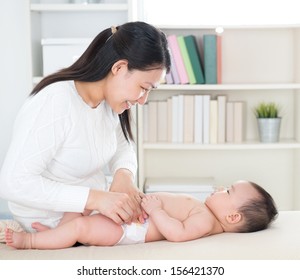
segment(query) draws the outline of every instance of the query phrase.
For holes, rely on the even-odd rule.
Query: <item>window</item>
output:
[[[142,16],[143,20],[156,25],[211,25],[215,26],[230,25],[263,25],[300,24],[300,19],[299,10],[297,7],[297,0],[143,0]]]

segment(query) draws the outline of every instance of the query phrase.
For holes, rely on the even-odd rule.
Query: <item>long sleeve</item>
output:
[[[136,154],[134,149],[134,145],[132,142],[128,142],[125,138],[122,131],[120,124],[119,124],[117,128],[117,134],[116,132],[117,142],[117,148],[116,152],[110,162],[109,165],[111,173],[114,174],[117,170],[121,168],[125,168],[131,171],[134,176],[136,176],[137,168],[137,161]]]
[[[87,187],[73,185],[58,176],[54,176],[49,169],[54,164],[55,156],[59,153],[62,146],[66,140],[67,135],[72,126],[71,117],[71,108],[72,104],[66,94],[60,92],[48,95],[47,90],[33,97],[30,97],[25,104],[16,119],[13,138],[11,144],[1,171],[0,195],[5,199],[23,206],[32,207],[45,210],[60,211],[83,211],[89,190]]]
[[[105,101],[101,102],[97,108],[91,108],[82,100],[77,91],[73,81],[67,81],[52,84],[27,100],[16,118],[12,141],[0,174],[0,196],[9,201],[9,207],[15,218],[29,229],[31,222],[39,221],[50,226],[55,226],[61,217],[63,212],[82,212],[86,205],[90,189],[108,190],[105,174],[105,168],[111,163],[113,172],[120,168],[128,168],[134,175],[136,171],[136,159],[133,147],[127,143],[120,129],[118,115],[114,113]]]

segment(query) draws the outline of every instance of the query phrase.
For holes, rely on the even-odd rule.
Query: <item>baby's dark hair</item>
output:
[[[257,198],[249,200],[246,204],[239,208],[239,212],[242,214],[244,222],[242,226],[238,230],[238,232],[253,232],[262,230],[267,228],[271,222],[272,222],[276,219],[278,215],[278,211],[274,201],[270,194],[263,188],[255,183],[249,182],[257,191],[260,194]]]

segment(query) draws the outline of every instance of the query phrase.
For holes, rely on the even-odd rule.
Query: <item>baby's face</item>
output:
[[[258,193],[252,185],[247,181],[236,181],[231,187],[218,190],[211,195],[211,196],[207,198],[205,203],[208,208],[216,215],[226,216],[234,212],[235,212],[249,200],[257,197]]]

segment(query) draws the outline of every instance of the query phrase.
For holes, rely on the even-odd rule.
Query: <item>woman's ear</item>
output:
[[[230,214],[226,216],[226,221],[230,224],[235,224],[241,221],[242,217],[242,215],[240,213],[236,212],[237,213]]]
[[[119,73],[121,71],[126,70],[127,72],[128,68],[128,61],[126,60],[118,60],[118,61],[114,63],[111,69],[113,75],[115,75]]]

